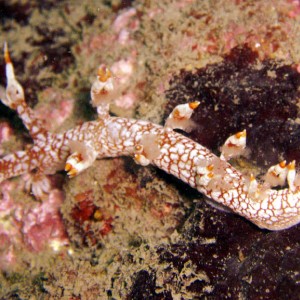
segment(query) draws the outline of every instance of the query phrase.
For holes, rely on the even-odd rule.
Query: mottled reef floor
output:
[[[189,136],[219,154],[219,148],[229,135],[244,129],[249,133],[249,156],[231,162],[245,173],[261,176],[269,166],[284,159],[300,161],[299,116],[300,68],[300,2],[289,0],[264,1],[214,0],[129,1],[112,0],[52,1],[22,1],[13,0],[0,2],[0,46],[7,40],[18,78],[25,89],[27,102],[45,122],[49,130],[59,132],[96,117],[96,112],[89,103],[89,91],[99,65],[103,63],[110,67],[119,80],[119,94],[111,106],[111,114],[147,120],[162,124],[174,105],[198,100],[202,103],[192,118],[196,125]],[[300,225],[277,233],[262,230],[235,214],[215,208],[204,196],[178,180],[153,167],[140,167],[129,157],[99,160],[89,169],[74,179],[68,179],[63,171],[52,179],[56,189],[41,202],[24,190],[24,179],[20,177],[1,183],[0,220],[0,299],[300,299]],[[0,155],[25,147],[32,140],[15,113],[0,103]],[[4,60],[0,57],[0,96],[3,97],[5,82]]]

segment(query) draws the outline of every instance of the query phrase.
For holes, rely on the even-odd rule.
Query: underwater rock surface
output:
[[[104,63],[124,79],[123,91],[111,111],[115,114],[163,123],[162,110],[166,117],[173,107],[180,103],[197,100],[202,101],[193,117],[196,126],[189,136],[210,148],[217,154],[228,135],[247,128],[250,153],[247,159],[233,161],[247,171],[262,173],[269,166],[283,159],[299,161],[299,116],[300,6],[298,1],[286,0],[270,1],[198,1],[190,0],[156,1],[83,0],[79,6],[76,2],[48,0],[39,2],[10,0],[1,2],[0,43],[8,42],[18,78],[25,88],[27,102],[40,116],[45,118],[52,130],[63,130],[94,118],[95,114],[89,103],[90,86],[99,64]],[[74,179],[68,181],[64,173],[60,173],[59,205],[46,210],[51,217],[55,217],[66,241],[65,246],[49,248],[46,228],[50,234],[57,232],[54,221],[36,223],[32,220],[34,242],[44,242],[35,254],[25,248],[29,236],[18,228],[32,215],[24,213],[15,227],[18,212],[34,211],[38,217],[44,214],[35,207],[45,208],[47,203],[37,202],[34,197],[23,191],[23,178],[16,178],[1,187],[0,238],[4,241],[0,246],[0,299],[206,299],[299,299],[300,249],[299,225],[281,232],[269,232],[258,228],[239,216],[215,209],[196,191],[174,178],[154,168],[137,166],[130,157],[96,161],[93,167]],[[31,139],[15,113],[0,103],[0,127],[1,154],[24,148]],[[0,56],[1,86],[5,86],[4,63]],[[41,231],[43,239],[37,237]]]

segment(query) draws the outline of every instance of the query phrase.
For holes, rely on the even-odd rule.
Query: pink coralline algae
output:
[[[137,97],[133,92],[129,92],[124,95],[121,96],[115,100],[115,104],[119,107],[121,108],[128,109],[132,108],[137,99]]]
[[[112,50],[118,47],[123,47],[128,45],[132,45],[136,42],[130,36],[138,29],[139,25],[139,21],[137,17],[137,12],[135,8],[131,8],[126,10],[125,10],[120,14],[113,20],[111,22],[111,26],[112,32],[109,33],[105,32],[96,35],[90,36],[86,39],[84,39],[82,44],[76,48],[77,50],[84,53],[88,55],[94,53],[99,49],[102,53],[104,49]]]
[[[6,122],[1,122],[0,125],[0,154],[1,156],[4,152],[1,145],[2,145],[2,143],[9,141],[9,140],[13,133],[13,131],[9,124]]]
[[[18,183],[14,182],[5,181],[1,183],[0,218],[0,235],[2,243],[0,250],[0,269],[12,269],[18,261],[17,254],[21,249],[33,252],[39,252],[47,249],[58,250],[63,246],[68,244],[68,240],[59,210],[64,198],[63,193],[58,190],[52,190],[42,203],[37,202],[33,202],[29,204],[18,201],[13,194],[14,190],[22,188],[22,182]],[[71,112],[73,105],[73,100],[66,100],[61,102],[60,110],[52,110],[51,114],[51,120],[45,118],[45,111],[50,108],[40,107],[35,113],[43,119],[45,126],[50,129],[57,128],[61,123]],[[13,131],[7,122],[0,122],[0,149],[4,154],[4,150],[1,146],[4,142],[8,142],[12,136]],[[61,98],[50,89],[46,91],[47,95],[52,95],[52,102],[55,97]],[[25,186],[30,184],[31,176],[24,174]],[[48,182],[51,186],[54,181],[54,178]]]
[[[115,96],[114,102],[119,108],[129,109],[133,107],[137,99],[136,92],[128,90],[129,85],[130,86],[133,74],[135,72],[136,64],[136,55],[137,54],[133,53],[127,60],[123,59],[116,62],[112,65],[111,69],[115,77],[115,90],[119,92]]]
[[[8,141],[12,134],[12,130],[8,123],[6,122],[1,122],[0,125],[0,144],[4,142]]]
[[[290,18],[296,18],[300,13],[300,4],[299,0],[288,0],[287,2],[291,4],[292,6],[293,7],[289,9],[288,14]]]
[[[45,123],[45,127],[49,130],[54,130],[61,126],[66,119],[70,116],[73,110],[74,105],[74,101],[70,95],[62,96],[62,93],[52,88],[48,88],[43,91],[42,96],[48,101],[35,109],[35,113],[38,118],[42,119]]]
[[[0,202],[0,234],[2,243],[0,250],[0,269],[13,268],[14,264],[18,261],[17,256],[17,251],[26,250],[33,252],[39,252],[43,250],[50,249],[57,251],[63,246],[68,244],[68,240],[59,210],[61,204],[64,198],[63,193],[57,190],[53,190],[49,195],[48,199],[41,203],[37,202],[26,204],[16,200],[12,195],[13,190],[20,188],[15,182],[6,181],[1,184],[2,198]]]
[[[63,246],[68,244],[68,239],[66,235],[59,209],[64,198],[63,193],[57,190],[52,190],[49,195],[48,199],[29,208],[26,208],[18,212],[20,216],[19,222],[23,223],[21,230],[25,245],[31,250],[37,252],[45,249],[46,246],[51,247],[55,250],[57,250]]]
[[[15,220],[10,224],[8,229],[4,221],[5,219],[9,218],[12,211],[14,207],[14,203],[9,193],[14,187],[15,185],[11,183],[7,182],[1,183],[2,194],[2,198],[0,202],[0,220],[3,222],[0,222],[0,236],[2,242],[0,248],[0,269],[7,269],[16,262],[16,257],[14,249],[14,244],[18,243],[20,239],[20,233],[18,229],[18,224]]]
[[[260,58],[265,59],[269,57],[274,57],[284,59],[290,58],[291,52],[282,51],[293,35],[296,40],[293,22],[290,20],[299,16],[299,1],[288,1],[284,0],[271,3],[264,1],[257,1],[253,2],[245,1],[235,1],[236,8],[239,12],[236,17],[228,19],[226,23],[221,26],[213,26],[221,21],[217,14],[207,14],[197,10],[191,10],[191,18],[200,19],[207,25],[208,30],[203,33],[205,37],[199,40],[193,30],[187,30],[186,33],[192,42],[192,51],[195,51],[199,57],[203,57],[206,53],[219,55],[226,53],[235,47],[244,44],[248,44],[252,49],[257,51]],[[262,22],[259,19],[251,20],[257,17],[257,12],[266,12],[265,19],[276,19],[276,21]],[[248,24],[251,23],[251,28]]]
[[[139,21],[136,17],[137,12],[135,8],[131,8],[129,9],[124,11],[123,13],[119,14],[113,23],[112,26],[113,31],[118,35],[117,39],[118,43],[122,45],[126,45],[130,40],[130,34],[131,34],[137,29],[139,25]]]

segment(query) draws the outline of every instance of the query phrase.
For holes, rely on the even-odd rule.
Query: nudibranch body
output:
[[[24,150],[9,154],[0,159],[0,181],[23,174],[30,173],[32,178],[27,184],[38,198],[49,192],[50,187],[46,175],[53,174],[58,170],[65,169],[70,177],[76,176],[87,168],[91,166],[96,159],[128,155],[133,157],[136,162],[144,166],[151,164],[177,177],[202,193],[261,227],[271,230],[279,230],[288,228],[300,222],[300,189],[294,161],[288,164],[282,162],[270,168],[266,176],[265,184],[259,184],[252,175],[248,178],[229,164],[227,160],[244,152],[246,144],[246,131],[242,131],[228,138],[223,147],[221,156],[217,157],[206,148],[172,129],[178,128],[187,130],[193,125],[190,119],[192,113],[200,104],[197,100],[191,103],[178,105],[168,117],[165,127],[147,121],[109,116],[109,100],[113,97],[114,89],[112,73],[104,66],[100,66],[97,78],[91,89],[91,102],[97,106],[98,120],[88,122],[62,133],[56,134],[49,132],[43,127],[42,122],[35,117],[33,111],[26,105],[23,88],[15,78],[13,65],[10,59],[7,47],[5,45],[6,76],[7,80],[6,99],[2,99],[3,103],[12,109],[16,110],[33,139],[33,144]],[[278,189],[272,187],[279,185],[284,185],[287,180],[288,188]]]

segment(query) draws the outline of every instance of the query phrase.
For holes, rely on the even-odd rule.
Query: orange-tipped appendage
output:
[[[9,53],[8,47],[6,41],[4,44],[4,56],[5,62],[6,64],[11,63],[11,59]]]
[[[199,106],[200,102],[198,101],[193,101],[195,102],[190,102],[189,105],[190,108],[194,110]]]
[[[211,164],[206,167],[208,171],[212,171],[214,168],[213,164]]]
[[[284,160],[285,161],[281,161],[279,164],[279,165],[281,168],[285,168],[286,166],[286,161]]]
[[[289,170],[294,170],[295,168],[295,160],[293,160],[293,161],[289,163],[287,167],[288,167]]]
[[[65,167],[65,171],[68,172],[72,169],[72,165],[68,163],[66,163]]]
[[[98,79],[102,82],[106,82],[111,76],[112,75],[111,72],[106,66],[102,65],[103,66],[100,66],[97,73]]]
[[[135,147],[135,151],[140,152],[143,150],[143,146],[141,145],[136,145]]]
[[[67,163],[66,163],[65,167],[65,171],[66,171],[68,176],[71,177],[73,177],[77,175],[77,170],[74,168],[73,167],[71,164]]]
[[[241,131],[235,134],[236,138],[237,138],[240,139],[238,138],[246,137],[246,130],[242,130],[244,131]]]

